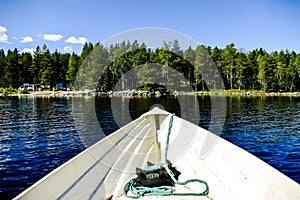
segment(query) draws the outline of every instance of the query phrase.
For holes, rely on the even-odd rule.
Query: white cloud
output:
[[[6,33],[7,32],[7,28],[3,26],[0,25],[0,42],[4,43],[8,43],[8,37]]]
[[[65,46],[64,49],[64,51],[73,51],[72,46]]]
[[[79,37],[77,38],[73,36],[70,37],[66,40],[65,41],[66,43],[77,44],[83,44],[87,42],[87,39],[84,37]]]
[[[21,43],[26,43],[33,42],[33,41],[32,37],[28,36],[24,36],[26,37],[22,37]]]
[[[20,52],[23,53],[29,53],[33,54],[35,50],[34,48],[25,48]]]
[[[44,34],[43,37],[43,39],[50,41],[58,41],[62,39],[64,37],[62,35],[58,34]]]

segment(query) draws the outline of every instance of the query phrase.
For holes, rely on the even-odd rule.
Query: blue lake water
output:
[[[212,118],[210,97],[198,97],[200,115],[198,119],[194,118],[194,108],[192,101],[189,109],[181,110],[179,100],[172,96],[156,98],[134,98],[128,99],[121,98],[117,100],[118,105],[117,109],[113,110],[111,104],[111,99],[106,97],[44,97],[0,97],[0,199],[9,199],[15,196],[51,171],[71,158],[95,142],[109,134],[123,125],[147,111],[154,105],[161,105],[168,111],[180,116],[184,116],[193,122],[197,123],[202,127],[208,129]],[[227,105],[225,121],[221,137],[241,147],[260,158],[291,178],[300,184],[300,97],[226,97]],[[102,134],[97,133],[88,127],[101,127]]]

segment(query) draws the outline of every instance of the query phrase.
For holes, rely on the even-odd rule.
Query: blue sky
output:
[[[231,1],[217,0],[204,1],[200,0],[181,1],[145,0],[108,0],[104,1],[88,0],[83,1],[71,0],[0,0],[0,48],[7,50],[16,48],[21,51],[25,49],[33,49],[38,45],[46,44],[52,52],[56,49],[61,52],[80,52],[85,41],[94,43],[103,41],[115,34],[132,29],[147,27],[158,27],[170,29],[180,32],[194,39],[200,44],[224,48],[228,43],[234,43],[237,48],[243,48],[248,51],[261,47],[270,52],[275,50],[286,49],[293,50],[300,53],[300,1],[294,0],[235,0]]]

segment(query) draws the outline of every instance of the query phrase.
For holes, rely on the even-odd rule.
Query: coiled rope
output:
[[[153,166],[150,167],[153,168],[159,168],[162,166],[166,171],[174,182],[176,184],[181,185],[185,185],[192,182],[197,182],[205,185],[205,189],[203,192],[199,193],[174,193],[175,189],[174,187],[170,186],[150,187],[138,186],[137,183],[137,178],[134,178],[128,181],[125,185],[123,189],[123,195],[129,198],[135,199],[140,197],[143,196],[167,196],[171,195],[184,196],[204,196],[208,194],[209,193],[209,189],[208,185],[204,180],[196,179],[191,179],[184,181],[179,181],[175,178],[173,173],[169,168],[167,162],[167,155],[169,144],[169,139],[173,122],[173,118],[176,114],[172,114],[170,117],[166,142],[166,148],[164,153],[165,155],[164,160],[165,161],[161,163],[157,163]],[[128,195],[129,190],[132,194],[133,195]]]

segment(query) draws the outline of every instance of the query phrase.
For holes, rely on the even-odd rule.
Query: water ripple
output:
[[[72,113],[72,99],[66,98],[36,98],[0,97],[0,200],[4,193],[13,197],[51,171],[77,154],[85,148],[81,140],[83,138],[92,144],[98,141],[102,136],[96,135],[83,127],[74,124],[74,113]],[[300,116],[300,98],[294,97],[228,97],[226,121],[221,137],[245,149],[300,183]],[[162,97],[161,99],[145,98],[131,99],[129,106],[130,112],[132,119],[136,118],[155,104],[162,104],[168,111],[180,116],[184,114],[188,117],[188,113],[181,113],[180,106],[176,98]],[[99,123],[105,135],[109,134],[119,128],[111,114],[109,98],[99,98],[96,102],[96,112]],[[200,114],[199,125],[207,129],[210,124],[211,114],[210,97],[200,97],[199,102]],[[83,117],[82,113],[75,113],[79,120]],[[122,114],[118,114],[114,117],[124,120]],[[88,119],[82,119],[82,123],[89,123]]]

